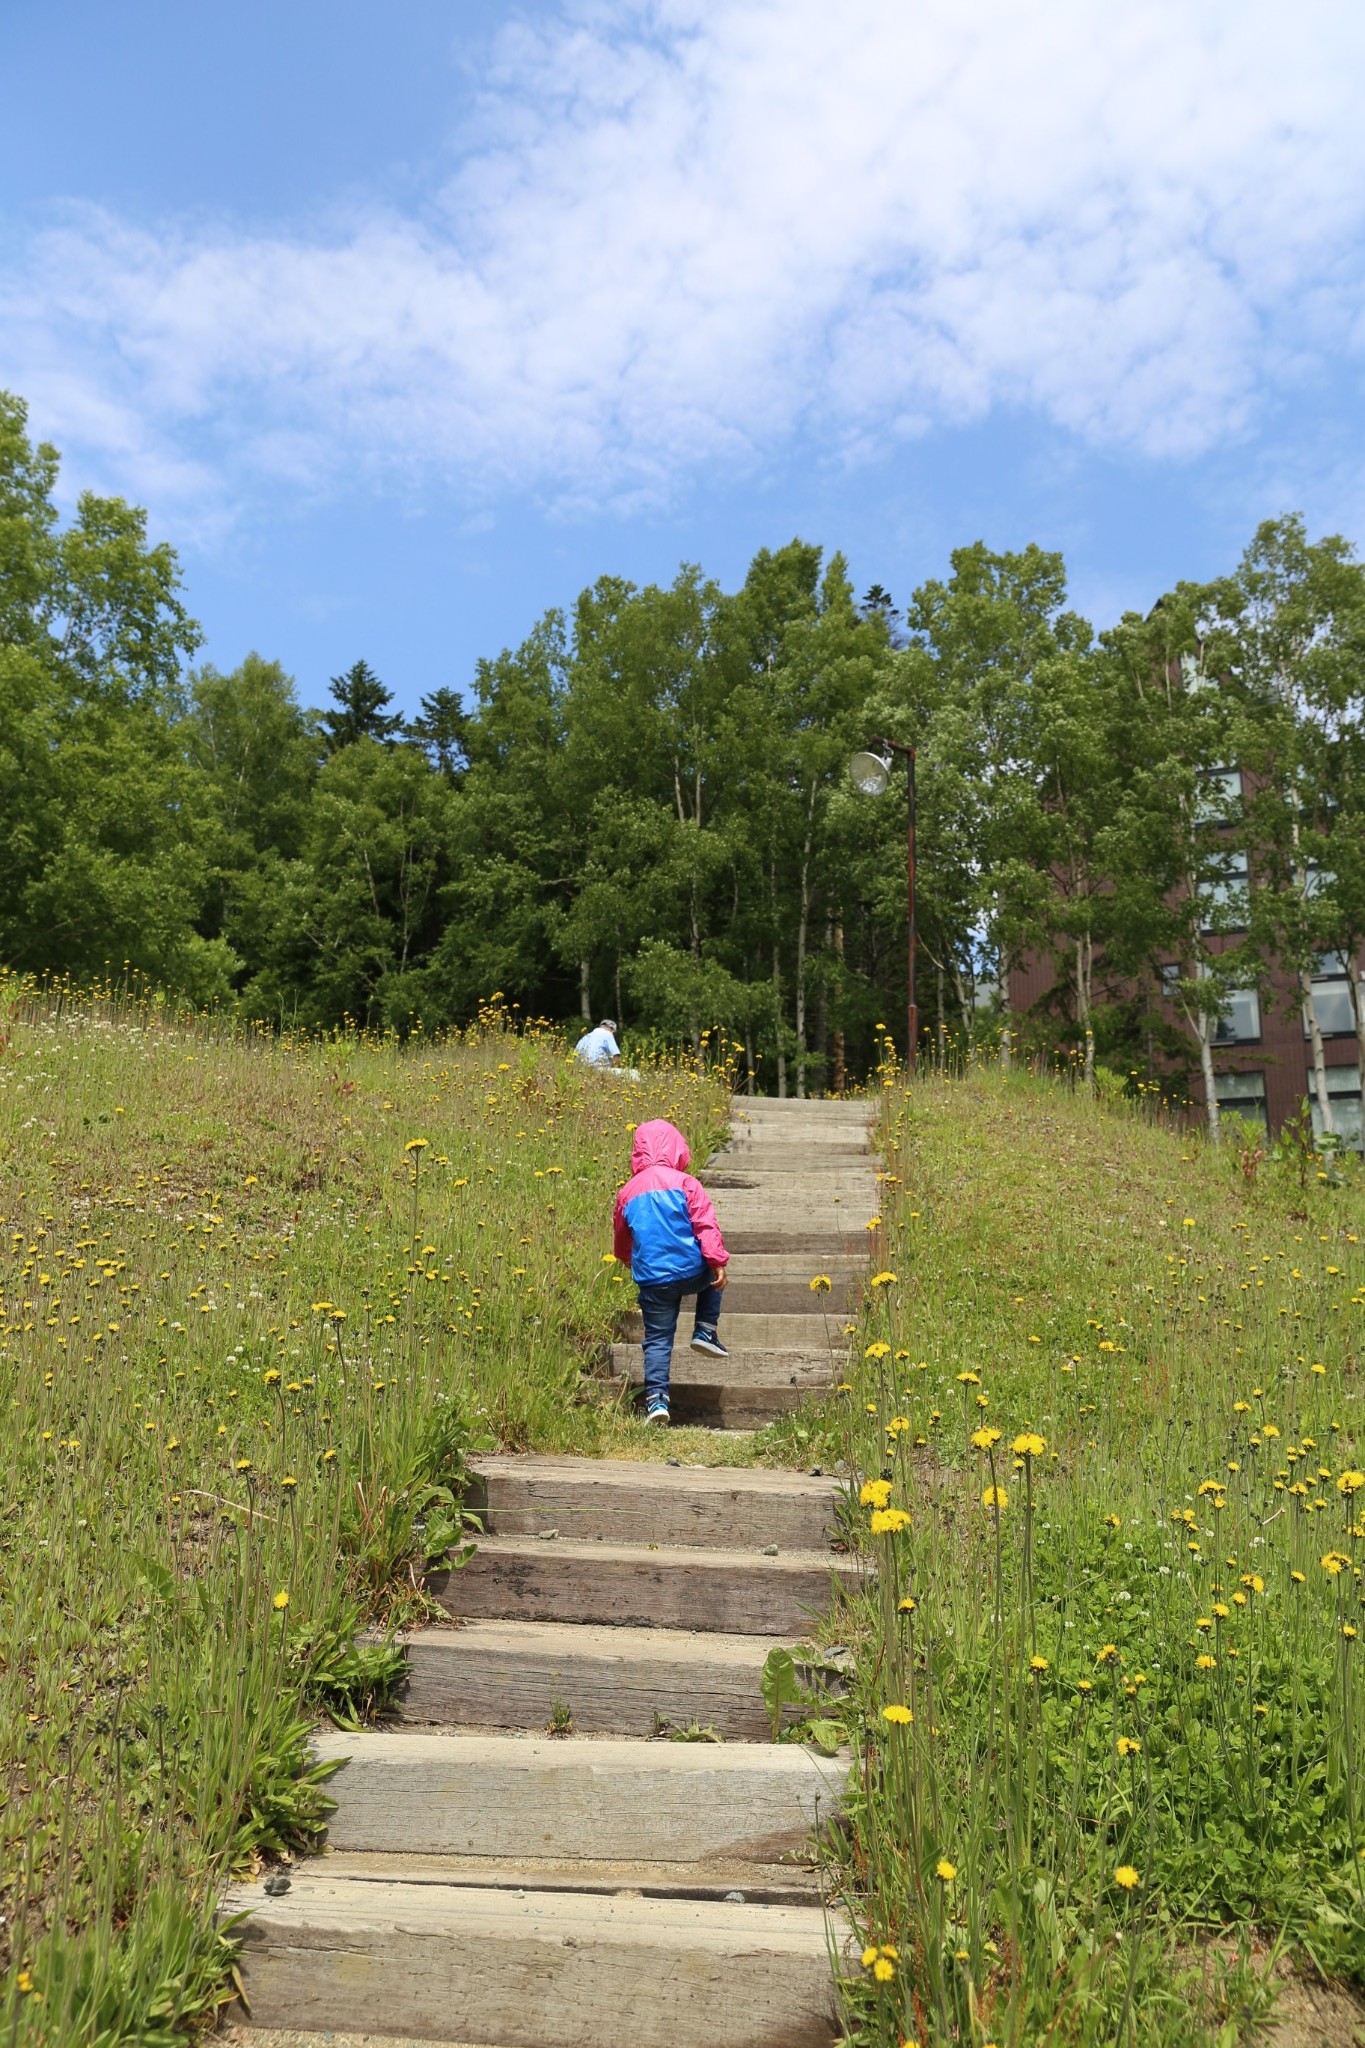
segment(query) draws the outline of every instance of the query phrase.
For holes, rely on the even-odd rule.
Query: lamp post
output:
[[[872,796],[883,795],[889,786],[891,762],[886,756],[894,754],[904,756],[907,766],[907,895],[908,917],[907,1003],[907,1071],[913,1071],[916,1063],[918,1032],[918,1014],[916,996],[916,751],[914,747],[884,739],[874,739],[867,750],[854,753],[849,764],[851,777],[861,793]]]

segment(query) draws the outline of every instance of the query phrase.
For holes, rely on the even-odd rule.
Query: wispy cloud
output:
[[[510,25],[494,49],[469,147],[416,218],[378,211],[302,234],[121,220],[91,209],[50,225],[24,246],[0,295],[0,377],[33,398],[46,426],[150,495],[193,499],[275,486],[320,490],[356,466],[454,479],[474,497],[529,490],[570,503],[657,499],[700,470],[756,468],[798,444],[835,459],[1003,406],[1035,410],[1087,443],[1186,458],[1242,432],[1281,382],[1359,348],[1365,316],[1365,137],[1356,90],[1365,65],[1365,12],[1336,0],[1303,0],[1290,21],[1280,0],[1149,0],[1122,13],[1068,0],[1026,10],[1011,0],[726,0],[588,0]]]

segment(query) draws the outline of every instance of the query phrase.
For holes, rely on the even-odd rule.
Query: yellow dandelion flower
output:
[[[821,1274],[812,1277],[809,1283],[809,1290],[814,1293],[829,1293],[832,1289],[832,1280],[830,1276]]]
[[[956,1866],[946,1858],[941,1858],[936,1862],[935,1873],[936,1877],[945,1885],[951,1884],[956,1879],[957,1871]]]
[[[891,1481],[883,1479],[865,1481],[860,1491],[860,1504],[866,1507],[885,1508],[889,1502],[891,1491]]]
[[[875,1535],[900,1533],[910,1526],[911,1517],[905,1510],[894,1508],[873,1510],[870,1519],[870,1532]]]
[[[1121,1735],[1116,1741],[1116,1749],[1119,1756],[1125,1758],[1139,1754],[1142,1746],[1140,1739]]]
[[[970,1439],[972,1446],[981,1450],[989,1450],[1000,1440],[1002,1433],[1000,1429],[990,1426],[984,1426],[972,1432]]]
[[[1028,1431],[1016,1436],[1011,1447],[1014,1454],[1020,1457],[1042,1456],[1046,1449],[1046,1440],[1036,1432]]]
[[[281,1612],[289,1606],[289,1594],[287,1590],[282,1588],[274,1595],[272,1604],[274,1609]]]
[[[1005,1488],[998,1486],[989,1486],[982,1493],[982,1503],[985,1508],[1002,1510],[1008,1506],[1008,1494]]]
[[[1130,1865],[1119,1865],[1115,1872],[1115,1882],[1123,1889],[1130,1892],[1139,1886],[1141,1881],[1139,1873],[1136,1868]]]
[[[909,1725],[913,1720],[913,1715],[910,1709],[903,1704],[893,1703],[883,1707],[882,1716],[888,1723],[898,1726]]]

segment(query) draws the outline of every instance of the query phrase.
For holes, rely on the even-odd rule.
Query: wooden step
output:
[[[740,1275],[765,1280],[785,1280],[806,1283],[818,1272],[851,1285],[863,1279],[868,1269],[868,1250],[861,1242],[850,1251],[833,1253],[824,1263],[812,1263],[799,1247],[784,1247],[772,1252],[751,1252],[740,1261],[732,1261],[730,1273],[732,1283]]]
[[[786,1231],[807,1227],[814,1229],[843,1229],[845,1222],[838,1210],[849,1210],[848,1230],[860,1229],[879,1212],[876,1190],[836,1190],[826,1195],[818,1191],[781,1194],[770,1185],[763,1188],[713,1188],[709,1190],[722,1230],[727,1220],[751,1230],[780,1225]]]
[[[880,1200],[880,1189],[869,1174],[770,1174],[763,1174],[742,1165],[706,1166],[701,1182],[716,1205],[724,1195],[725,1208],[735,1208],[738,1197],[741,1208],[797,1208],[806,1212],[823,1212],[827,1206],[863,1208]]]
[[[843,1324],[849,1319],[826,1311],[813,1322],[805,1313],[787,1315],[732,1312],[729,1286],[718,1332],[732,1355],[741,1350],[794,1348],[809,1351],[813,1346],[846,1352],[850,1341]],[[638,1310],[626,1316],[621,1333],[625,1341],[637,1344],[642,1340],[643,1324]],[[691,1322],[681,1318],[674,1348],[675,1358],[690,1347]],[[829,1295],[813,1297],[817,1304],[829,1301]],[[706,1354],[690,1353],[699,1363]]]
[[[725,1242],[732,1255],[773,1254],[796,1255],[814,1271],[827,1270],[829,1260],[840,1257],[856,1258],[864,1269],[877,1236],[864,1228],[867,1216],[846,1226],[816,1225],[798,1217],[752,1224],[737,1220],[738,1211],[721,1223]]]
[[[852,1586],[857,1580],[857,1564],[850,1558],[805,1551],[769,1556],[716,1549],[660,1549],[571,1540],[489,1536],[479,1538],[473,1554],[461,1568],[430,1574],[427,1588],[453,1616],[483,1620],[499,1618],[708,1630],[744,1634],[784,1635],[799,1632],[831,1603],[836,1579]]]
[[[327,1786],[336,1805],[328,1823],[328,1842],[339,1851],[520,1858],[626,1860],[693,1865],[715,1862],[773,1864],[786,1855],[803,1855],[818,1822],[840,1811],[849,1759],[823,1758],[795,1744],[642,1742],[610,1738],[528,1739],[511,1735],[332,1731],[315,1736],[312,1750],[321,1761],[346,1760]]]
[[[676,1390],[693,1386],[719,1386],[750,1389],[795,1388],[804,1391],[828,1389],[834,1380],[836,1361],[842,1365],[842,1353],[837,1358],[828,1345],[778,1346],[735,1346],[726,1360],[695,1351],[685,1342],[674,1346],[670,1369],[670,1388]],[[640,1344],[618,1343],[611,1347],[612,1371],[638,1385],[643,1383],[643,1354]],[[722,1340],[728,1342],[728,1333],[722,1329]]]
[[[856,1280],[851,1274],[827,1273],[832,1282],[830,1291],[812,1291],[808,1283],[818,1269],[812,1261],[802,1261],[801,1271],[789,1277],[750,1273],[748,1260],[740,1256],[732,1261],[725,1296],[724,1314],[727,1324],[734,1315],[831,1316],[840,1324],[856,1316],[865,1283],[866,1262],[861,1260]]]
[[[731,1098],[729,1109],[730,1126],[747,1122],[769,1122],[807,1125],[813,1128],[852,1127],[869,1127],[881,1113],[881,1103],[869,1097],[856,1099],[774,1097],[738,1094]]]
[[[839,1489],[835,1481],[786,1472],[739,1468],[673,1467],[620,1460],[504,1455],[472,1459],[468,1503],[492,1535],[537,1535],[554,1529],[560,1538],[756,1549],[775,1542],[782,1549],[821,1549],[834,1533]]]
[[[796,1385],[762,1386],[694,1384],[674,1388],[670,1394],[671,1422],[677,1426],[737,1433],[758,1431],[801,1408],[811,1396],[811,1389]]]
[[[784,1638],[774,1635],[504,1620],[414,1631],[405,1640],[408,1673],[397,1711],[407,1724],[446,1724],[545,1730],[558,1704],[567,1707],[579,1732],[650,1736],[662,1726],[710,1728],[724,1739],[761,1740],[770,1729],[760,1690],[765,1656]]]
[[[821,1900],[820,1875],[815,1865],[788,1858],[774,1864],[715,1860],[694,1864],[627,1860],[526,1858],[342,1852],[324,1848],[318,1869],[330,1879],[353,1881],[385,1880],[417,1884],[458,1884],[500,1889],[590,1892],[610,1895],[628,1891],[655,1897],[722,1900],[732,1893],[742,1894],[742,1902],[768,1904],[814,1904]]]
[[[675,1349],[670,1372],[669,1407],[674,1424],[726,1430],[757,1430],[800,1407],[808,1399],[826,1394],[844,1368],[828,1350],[739,1351],[726,1360],[705,1360],[701,1354]],[[643,1387],[643,1357],[639,1346],[612,1346],[612,1368],[624,1386]]]
[[[486,2048],[831,2048],[837,2024],[826,1915],[817,1908],[538,1892],[328,1879],[324,1865],[299,1870],[287,1893],[269,1897],[260,1883],[233,1887],[223,1904],[226,1914],[247,1912],[240,1965],[255,2022],[261,2026],[363,2031],[486,2044]],[[833,1939],[846,1944],[847,1932],[836,1925]]]

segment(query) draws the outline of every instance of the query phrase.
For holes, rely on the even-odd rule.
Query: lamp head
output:
[[[849,764],[850,775],[857,789],[867,796],[878,796],[884,793],[889,785],[890,761],[878,754],[868,751],[858,751],[851,758]]]

